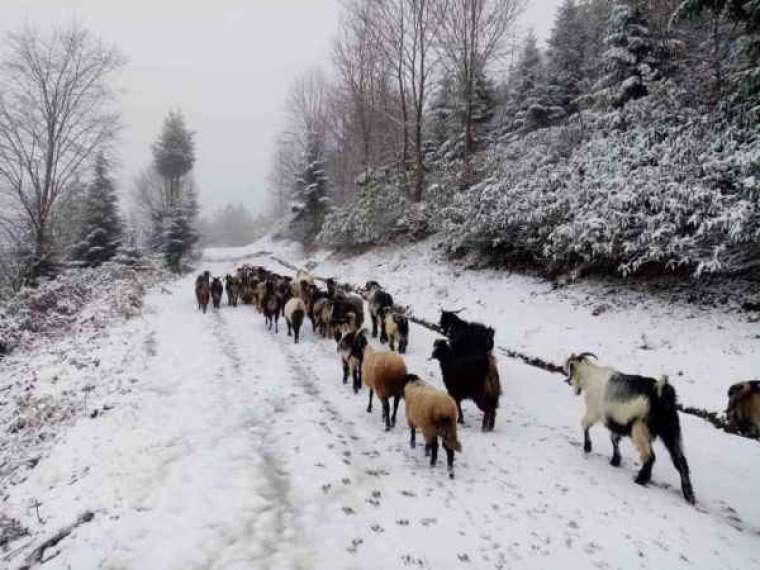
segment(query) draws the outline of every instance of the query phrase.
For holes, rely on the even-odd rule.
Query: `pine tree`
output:
[[[310,132],[307,136],[307,142],[303,160],[304,168],[296,180],[291,208],[293,215],[290,223],[292,232],[295,237],[304,243],[312,243],[319,233],[325,218],[331,207],[332,202],[328,194],[328,184],[324,158],[319,138],[316,133]]]
[[[582,93],[582,85],[587,43],[586,32],[583,19],[583,12],[573,0],[564,0],[557,13],[551,35],[548,41],[547,62],[547,74],[548,78],[547,95],[548,99],[558,112],[563,115],[570,114],[575,110],[574,102]]]
[[[113,183],[108,172],[108,162],[102,153],[96,157],[94,179],[89,187],[85,200],[84,211],[84,221],[80,240],[75,246],[72,253],[72,258],[88,266],[96,266],[114,257],[122,241],[123,229],[123,223],[118,212],[118,200]]]
[[[194,165],[195,158],[194,133],[187,128],[183,114],[178,111],[171,111],[165,120],[159,137],[152,147],[155,170],[163,182],[162,194],[159,207],[152,212],[153,224],[152,247],[163,254],[169,268],[178,272],[182,267],[182,262],[192,251],[199,238],[197,227],[198,208],[196,195],[188,176]]]
[[[531,31],[526,38],[517,63],[510,76],[509,100],[508,105],[509,111],[514,117],[513,128],[531,129],[546,126],[551,118],[551,110],[548,105],[546,90],[546,80],[543,60],[537,45],[537,41],[535,36]]]
[[[467,116],[467,106],[465,88],[461,81],[446,75],[440,80],[430,107],[431,116],[430,133],[431,140],[439,145],[455,137],[464,138]],[[495,88],[491,80],[482,72],[477,72],[474,79],[472,103],[472,125],[480,125],[486,123],[494,116],[496,104]]]
[[[610,102],[615,106],[622,106],[629,100],[639,98],[647,94],[646,82],[658,79],[658,65],[655,46],[645,19],[640,9],[631,7],[621,0],[617,0],[612,6],[608,23],[608,32],[605,40],[606,50],[602,55],[604,72],[597,85],[597,90],[610,96]]]
[[[183,177],[192,170],[195,159],[194,133],[187,128],[183,114],[179,111],[171,111],[164,121],[162,130],[157,141],[153,144],[152,149],[156,171],[167,180],[168,190],[168,203],[173,204],[179,200],[181,190],[180,185]]]

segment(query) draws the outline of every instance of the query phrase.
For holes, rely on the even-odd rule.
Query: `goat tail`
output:
[[[305,312],[301,309],[295,309],[292,314],[292,322],[291,324],[295,327],[300,329],[305,317]]]
[[[496,360],[492,353],[488,353],[488,367],[485,382],[485,389],[486,393],[495,403],[495,407],[498,407],[498,401],[502,393],[498,368]]]
[[[678,414],[677,395],[675,389],[668,381],[667,376],[663,376],[657,383],[658,396],[653,418],[657,433],[661,438],[671,457],[672,462],[679,473],[681,480],[682,493],[689,504],[695,504],[695,497],[690,477],[690,469],[684,453],[681,427]]]
[[[438,421],[438,431],[446,447],[460,453],[462,450],[462,445],[458,438],[456,425],[457,419],[456,417],[446,417]]]

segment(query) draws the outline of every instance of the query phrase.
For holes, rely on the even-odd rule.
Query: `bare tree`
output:
[[[441,0],[435,3],[438,21],[437,42],[447,73],[454,78],[462,98],[464,109],[463,117],[465,174],[469,174],[470,158],[474,148],[473,110],[476,82],[492,63],[507,54],[505,47],[505,40],[526,4],[526,0]]]
[[[0,179],[3,191],[12,195],[24,214],[34,241],[34,276],[42,273],[49,262],[50,244],[48,225],[54,205],[83,170],[89,168],[96,151],[105,149],[112,141],[118,129],[118,116],[113,109],[114,91],[109,80],[125,61],[115,48],[106,46],[84,29],[76,27],[55,31],[45,38],[30,27],[8,37],[5,58],[0,66],[0,82],[4,87],[0,102]]]

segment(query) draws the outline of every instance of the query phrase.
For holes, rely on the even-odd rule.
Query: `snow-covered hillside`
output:
[[[193,568],[552,568],[749,568],[760,565],[760,506],[756,492],[760,453],[757,442],[728,435],[697,418],[683,416],[684,438],[699,505],[691,508],[680,495],[677,475],[660,444],[652,484],[646,489],[632,483],[637,461],[631,445],[624,443],[622,468],[608,466],[610,443],[603,428],[592,430],[595,452],[584,457],[578,420],[582,404],[558,377],[499,356],[499,366],[505,390],[494,433],[479,432],[479,411],[467,401],[455,480],[448,480],[444,465],[431,470],[421,449],[410,450],[403,412],[393,432],[382,431],[379,406],[371,416],[365,412],[366,393],[357,396],[342,383],[334,342],[317,338],[308,326],[301,345],[265,329],[263,318],[247,305],[203,314],[196,310],[190,276],[150,289],[142,318],[116,322],[101,335],[77,334],[0,362],[0,392],[23,382],[29,392],[50,394],[53,404],[75,391],[91,412],[60,423],[36,457],[28,458],[21,449],[4,449],[0,462],[26,461],[3,486],[0,523],[15,521],[29,533],[7,542],[0,558],[9,568],[23,568],[34,548],[80,518],[81,523],[30,565],[53,569],[128,568],[182,569]],[[469,272],[437,261],[429,242],[398,249],[382,249],[344,260],[324,251],[305,256],[295,245],[264,239],[247,248],[209,251],[201,266],[221,275],[244,260],[289,273],[276,259],[313,267],[316,274],[356,283],[376,278],[419,316],[435,320],[439,307],[466,307],[465,317],[487,322],[497,328],[497,343],[560,361],[572,350],[594,350],[605,361],[635,373],[669,372],[684,402],[716,410],[723,407],[727,384],[752,376],[758,350],[751,325],[737,317],[664,304],[620,292],[606,294],[607,311],[593,317],[600,292],[590,285],[555,291],[542,281],[493,272]],[[413,326],[407,363],[410,369],[440,386],[438,363],[429,361],[434,334]],[[5,400],[3,418],[17,403]]]

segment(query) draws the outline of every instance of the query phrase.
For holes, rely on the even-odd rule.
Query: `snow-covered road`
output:
[[[686,448],[699,505],[691,508],[681,497],[675,472],[660,444],[652,484],[646,490],[634,484],[635,454],[629,443],[623,446],[623,467],[608,466],[609,440],[603,429],[593,430],[594,454],[583,456],[578,421],[581,404],[557,378],[511,361],[499,362],[505,393],[494,433],[479,433],[479,414],[471,403],[464,406],[463,452],[457,459],[457,479],[449,481],[443,464],[431,470],[420,448],[409,450],[402,405],[398,426],[388,434],[381,429],[379,405],[371,416],[365,412],[366,393],[357,396],[342,382],[334,342],[316,338],[307,322],[301,345],[294,345],[282,326],[278,335],[265,329],[263,318],[246,305],[202,314],[195,309],[191,276],[149,293],[144,321],[115,328],[110,342],[130,348],[119,378],[104,377],[101,382],[119,387],[104,393],[115,408],[95,419],[83,418],[70,428],[25,479],[6,491],[1,507],[33,530],[27,547],[4,559],[12,569],[20,566],[29,549],[89,509],[96,516],[47,552],[49,569],[238,569],[545,568],[751,568],[760,566],[760,498],[757,493],[760,459],[758,443],[731,437],[694,418],[684,418]],[[437,363],[428,361],[433,335],[414,327],[407,360],[409,369],[440,385]],[[230,262],[206,262],[215,275],[229,271]],[[29,509],[32,500],[42,505],[42,524]],[[256,260],[276,268],[269,258]]]

